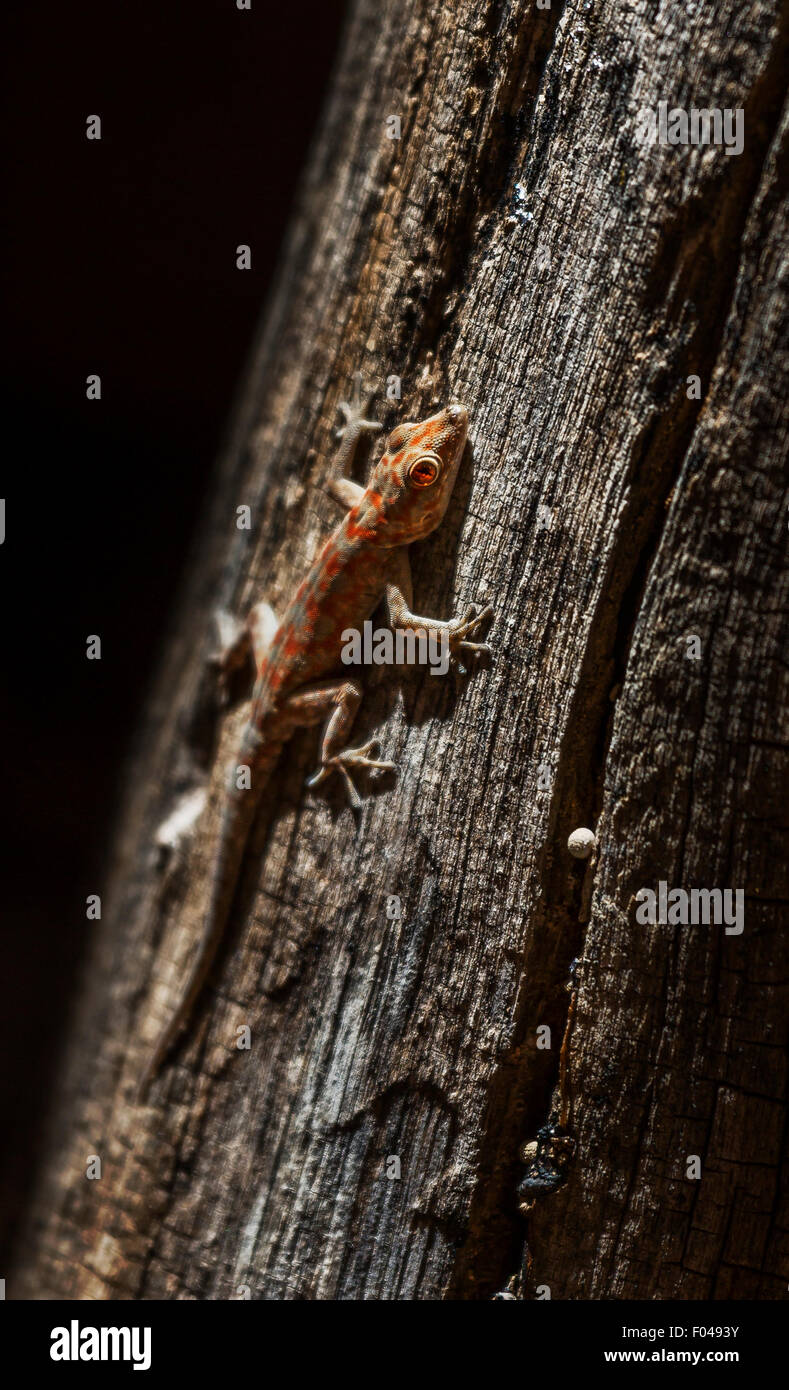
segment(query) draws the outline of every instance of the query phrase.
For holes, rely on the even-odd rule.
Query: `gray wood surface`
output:
[[[679,5],[596,0],[554,5],[356,1],[277,278],[129,774],[106,911],[73,1025],[47,1151],[8,1296],[236,1298],[383,1299],[488,1298],[497,1290],[575,1298],[778,1297],[786,1294],[787,760],[787,345],[785,8],[765,0]],[[455,397],[470,409],[472,446],[443,529],[413,551],[417,610],[446,618],[474,601],[494,604],[493,661],[469,678],[374,668],[356,732],[378,736],[400,771],[370,792],[357,822],[336,785],[314,797],[302,785],[315,764],[316,735],[297,737],[274,783],[244,873],[231,931],[192,1033],[141,1108],[133,1093],[156,1032],[174,1006],[199,934],[217,822],[219,776],[245,708],[218,709],[208,658],[214,606],[242,612],[259,596],[281,608],[338,516],[323,487],[337,409],[360,368],[389,426]],[[744,110],[744,152],[639,143],[638,111],[658,103]],[[638,924],[635,894],[659,883],[744,890],[745,929]],[[208,783],[208,807],[177,846],[156,846],[159,827]],[[579,825],[597,829],[598,851],[588,863],[569,856],[566,838]],[[252,534],[235,530],[235,507],[252,506]],[[402,377],[402,404],[384,401],[389,376]],[[89,1154],[102,1156],[102,1180],[85,1179]],[[252,1027],[252,1050],[234,1047],[241,1024]],[[701,1180],[686,1177],[689,1154],[700,1156]],[[519,1152],[543,1130],[537,1161]],[[401,119],[401,139],[388,139],[386,117]],[[402,900],[401,919],[386,916],[389,895]]]

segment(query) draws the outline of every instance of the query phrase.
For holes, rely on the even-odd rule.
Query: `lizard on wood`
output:
[[[344,632],[360,628],[384,598],[391,627],[444,637],[453,656],[490,650],[483,644],[468,640],[493,613],[489,604],[478,614],[472,605],[462,617],[444,621],[417,616],[412,610],[412,588],[407,545],[430,534],[444,518],[467,437],[468,417],[464,406],[453,404],[420,423],[403,423],[393,430],[365,488],[345,476],[362,435],[381,426],[365,419],[358,373],[353,405],[341,404],[345,420],[335,470],[327,489],[349,511],[323,547],[278,624],[268,604],[257,604],[223,656],[226,669],[253,652],[257,674],[250,713],[228,784],[204,930],[181,1002],[158,1040],[138,1091],[141,1101],[188,1021],[213,963],[231,908],[247,843],[263,791],[282,748],[298,728],[325,721],[319,768],[306,784],[314,788],[333,772],[340,774],[354,810],[362,805],[351,774],[357,768],[393,770],[394,764],[373,757],[377,739],[354,749],[345,746],[362,697],[362,685],[349,673],[338,675]]]

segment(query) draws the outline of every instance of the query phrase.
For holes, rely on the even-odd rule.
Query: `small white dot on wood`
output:
[[[579,827],[571,833],[568,839],[568,848],[572,856],[581,859],[589,858],[597,842],[593,831],[584,827]]]

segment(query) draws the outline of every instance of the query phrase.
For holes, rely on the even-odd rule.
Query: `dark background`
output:
[[[253,0],[252,11],[238,11],[234,0],[48,0],[5,8],[2,86],[6,241],[2,263],[5,334],[3,372],[7,537],[0,551],[5,616],[5,680],[0,694],[3,744],[2,996],[0,1000],[0,1110],[6,1139],[0,1157],[0,1261],[33,1171],[47,1086],[52,1084],[66,1012],[89,937],[84,898],[102,887],[102,860],[118,789],[118,774],[157,660],[164,628],[263,301],[336,53],[345,6],[342,0]],[[253,270],[236,270],[235,247],[252,245]],[[86,637],[102,635],[102,662],[86,661]],[[102,401],[86,401],[86,376],[101,375]],[[86,118],[101,115],[102,141],[86,140]]]

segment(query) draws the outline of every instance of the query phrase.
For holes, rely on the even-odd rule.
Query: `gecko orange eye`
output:
[[[423,488],[432,485],[438,477],[440,469],[440,461],[435,454],[428,453],[419,456],[409,468],[407,474],[408,481],[415,487]]]

